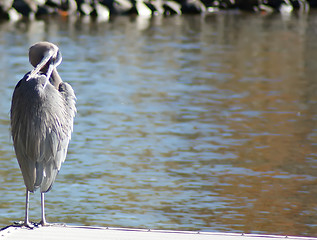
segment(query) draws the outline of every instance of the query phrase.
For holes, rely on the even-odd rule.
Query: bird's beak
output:
[[[39,64],[32,70],[28,77],[26,81],[27,81],[35,76],[35,75],[39,73],[40,71],[47,63],[53,56],[54,55],[54,51],[52,50],[50,50],[46,52],[43,58]],[[47,79],[49,79],[52,72],[54,68],[55,63],[51,63],[48,70],[46,75],[47,77]]]

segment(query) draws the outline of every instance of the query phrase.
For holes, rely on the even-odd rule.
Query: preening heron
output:
[[[29,193],[34,191],[39,188],[41,193],[41,209],[42,213],[40,225],[48,225],[45,218],[44,199],[44,194],[50,190],[63,163],[66,157],[67,150],[73,128],[73,121],[76,111],[75,102],[76,98],[72,87],[68,84],[62,81],[56,69],[63,59],[57,46],[49,42],[38,42],[30,47],[29,52],[29,61],[33,65],[34,69],[23,77],[17,84],[13,93],[11,109],[11,132],[16,155],[23,177],[26,188],[25,218],[23,225],[32,228],[33,226],[28,219],[29,201]]]

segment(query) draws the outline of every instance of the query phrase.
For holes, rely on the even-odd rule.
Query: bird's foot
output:
[[[14,222],[14,225],[12,226],[19,227],[25,227],[31,229],[35,228],[33,227],[38,227],[38,224],[37,223],[33,223],[32,221],[32,223],[28,221],[21,221],[17,222]]]
[[[65,227],[67,225],[64,223],[48,223],[47,221],[43,221],[43,220],[39,223],[37,224],[44,227],[55,226],[61,226]]]
[[[41,220],[39,223],[39,225],[44,226],[51,226],[52,224],[47,222],[46,220]]]

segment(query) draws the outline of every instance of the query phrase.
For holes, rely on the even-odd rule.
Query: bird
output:
[[[46,220],[45,215],[44,194],[50,190],[62,165],[65,160],[69,143],[73,129],[73,123],[76,112],[76,97],[74,91],[70,85],[62,80],[56,69],[62,60],[62,55],[58,47],[54,43],[42,41],[36,43],[29,48],[29,61],[34,68],[23,77],[17,84],[13,92],[10,113],[11,133],[16,156],[23,178],[26,187],[25,214],[24,222],[19,225],[32,228],[36,225],[29,221],[29,193],[39,189],[41,193],[41,220],[39,224],[43,226],[50,225]]]

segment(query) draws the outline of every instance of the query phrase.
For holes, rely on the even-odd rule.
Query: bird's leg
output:
[[[42,218],[41,222],[39,224],[43,226],[52,226],[57,225],[62,226],[66,226],[66,224],[62,223],[49,223],[46,221],[45,214],[45,206],[44,197],[44,193],[41,193],[41,204]]]
[[[29,206],[29,192],[30,191],[26,190],[26,197],[25,212],[25,216],[24,223],[21,225],[29,228],[34,228],[34,225],[30,223],[28,218]]]
[[[42,219],[40,223],[42,226],[46,226],[51,225],[46,221],[45,214],[45,207],[44,194],[45,193],[41,192],[41,207]]]

